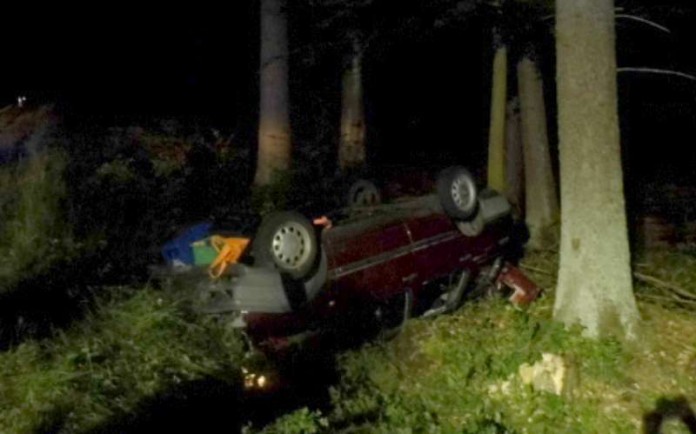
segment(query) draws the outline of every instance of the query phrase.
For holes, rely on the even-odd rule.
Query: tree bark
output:
[[[524,168],[520,112],[519,107],[519,99],[515,98],[508,102],[506,112],[505,132],[506,152],[506,187],[505,192],[506,196],[516,209],[519,215],[523,215],[524,209]]]
[[[288,67],[288,52],[287,29],[285,10],[285,0],[260,0],[261,29],[260,60],[260,96],[257,168],[255,178],[255,185],[266,185],[272,182],[275,172],[287,170],[290,166],[291,146],[289,111]]]
[[[364,166],[366,153],[365,146],[365,136],[366,130],[364,108],[362,76],[362,51],[359,42],[355,41],[348,65],[343,73],[342,88],[342,107],[340,128],[339,157],[339,167],[343,171]]]
[[[552,224],[557,221],[559,209],[555,183],[553,175],[548,140],[548,136],[542,78],[534,62],[528,57],[523,57],[517,65],[518,84],[520,97],[522,137],[525,166],[526,214],[526,222],[530,232],[529,246],[535,248],[544,247],[548,242],[548,232]]]
[[[507,79],[507,48],[498,41],[497,35],[494,39],[495,52],[492,71],[491,105],[490,120],[487,179],[489,187],[500,192],[504,192],[505,188],[505,154],[504,150],[505,142],[505,122]]]
[[[562,216],[559,275],[553,316],[566,324],[581,324],[588,336],[595,337],[611,334],[635,337],[639,318],[632,287],[622,176],[617,101],[614,7],[614,0],[556,0],[556,41]]]

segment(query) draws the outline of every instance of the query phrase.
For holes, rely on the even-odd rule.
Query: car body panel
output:
[[[348,227],[348,235],[341,233],[340,229],[336,229],[336,236],[329,231],[323,244],[332,259],[332,270],[329,274],[329,278],[332,282],[336,291],[357,291],[367,298],[385,298],[396,288],[402,287],[404,278],[413,272],[414,268],[413,258],[410,247],[411,243],[405,226],[400,219],[395,219],[387,223],[382,224],[361,233]]]

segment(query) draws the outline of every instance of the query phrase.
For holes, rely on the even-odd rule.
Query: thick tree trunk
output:
[[[258,156],[255,185],[266,185],[270,183],[275,172],[287,170],[290,165],[291,142],[290,135],[288,75],[288,52],[287,29],[284,0],[260,0],[261,30],[260,59],[260,96],[258,146]]]
[[[496,36],[494,44],[496,50],[493,63],[492,74],[491,104],[488,157],[488,169],[487,174],[489,187],[502,193],[505,188],[505,154],[504,150],[505,142],[505,122],[507,79],[507,50],[505,45],[500,44]]]
[[[350,61],[343,74],[342,87],[342,107],[340,128],[339,157],[339,166],[342,171],[362,166],[365,162],[365,136],[366,130],[364,110],[362,75],[362,50],[356,41]]]
[[[595,337],[613,333],[630,337],[635,336],[639,316],[633,294],[623,188],[618,120],[614,20],[614,0],[556,0],[556,37],[562,216],[559,277],[553,317],[567,324],[579,324],[585,327],[587,335]]]
[[[518,84],[520,97],[522,136],[525,166],[526,214],[526,222],[530,231],[529,246],[539,248],[547,244],[547,236],[551,226],[558,218],[558,202],[549,149],[545,106],[542,79],[534,62],[527,57],[523,57],[517,65]]]
[[[505,192],[506,196],[521,216],[524,211],[524,167],[521,131],[521,123],[518,98],[515,98],[508,102],[506,112],[505,132],[506,150],[506,187]]]

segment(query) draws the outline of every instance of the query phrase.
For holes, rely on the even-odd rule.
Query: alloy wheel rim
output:
[[[283,225],[278,228],[273,237],[271,248],[272,253],[278,265],[287,269],[295,269],[301,266],[306,260],[310,253],[310,236],[308,231],[302,226],[296,223],[291,222]]]
[[[473,190],[466,176],[462,175],[454,179],[452,183],[451,190],[451,195],[454,202],[460,210],[467,210],[471,207],[471,203],[473,198]]]

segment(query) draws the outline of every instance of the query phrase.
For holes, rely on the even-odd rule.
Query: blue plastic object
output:
[[[169,242],[165,243],[161,251],[164,258],[168,265],[173,266],[194,265],[194,256],[191,244],[196,241],[203,239],[209,236],[213,224],[209,222],[197,224],[186,229],[177,237]]]

